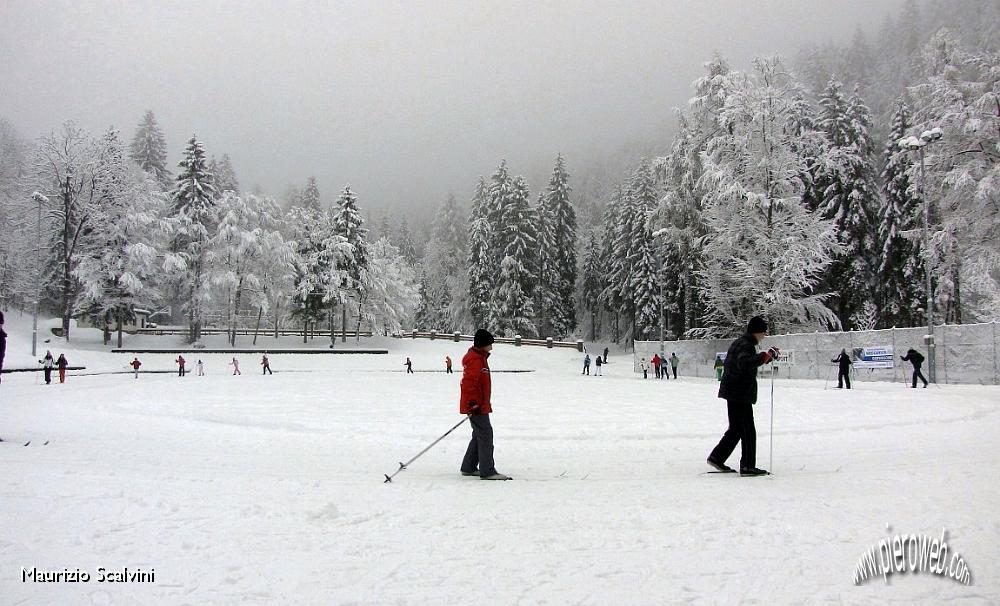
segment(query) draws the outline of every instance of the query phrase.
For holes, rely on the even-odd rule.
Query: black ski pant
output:
[[[44,379],[46,384],[50,384],[51,383],[51,379],[52,369],[50,368],[44,368]]]
[[[488,413],[469,416],[472,427],[472,437],[462,463],[461,471],[467,473],[474,472],[478,467],[481,477],[487,477],[497,473],[494,461],[493,431]]]
[[[453,374],[453,371],[451,366],[447,366],[446,371],[446,373]]]
[[[410,366],[407,366],[406,374],[413,374],[414,372]]]
[[[756,433],[753,415],[753,405],[748,402],[742,402],[727,400],[729,426],[718,444],[713,450],[710,456],[714,461],[724,464],[735,448],[737,442],[741,442],[741,454],[740,469],[756,468]]]
[[[273,374],[273,373],[270,368],[269,365],[264,365],[263,368],[263,373],[261,374]]]
[[[673,378],[676,379],[677,379],[677,367],[672,367]]]
[[[912,388],[916,388],[917,384],[918,378],[922,381],[925,386],[929,383],[922,373],[920,367],[915,367],[913,372],[912,379]]]
[[[185,376],[186,372],[186,371],[184,366],[180,366],[179,369],[178,376],[182,376],[181,377]]]
[[[851,386],[849,370],[841,369],[838,374],[838,388],[843,388],[845,382],[847,389],[851,389]]]

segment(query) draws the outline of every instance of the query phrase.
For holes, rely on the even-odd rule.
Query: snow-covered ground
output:
[[[468,343],[381,340],[390,355],[330,356],[272,354],[273,376],[261,377],[257,358],[243,360],[244,376],[229,376],[225,356],[207,356],[208,376],[179,378],[169,374],[71,376],[65,385],[39,385],[37,373],[4,374],[0,392],[0,437],[33,444],[0,443],[0,604],[210,604],[265,603],[352,604],[569,604],[757,603],[1000,602],[997,570],[1000,488],[990,472],[1000,464],[1000,388],[969,386],[908,390],[897,384],[866,383],[851,391],[823,390],[823,382],[779,381],[775,384],[774,462],[768,461],[769,383],[762,383],[757,415],[760,466],[773,465],[775,476],[751,479],[707,474],[704,459],[726,425],[726,412],[711,380],[645,381],[631,372],[631,356],[612,357],[603,377],[581,377],[577,351],[498,346],[490,362],[495,369],[535,371],[493,375],[497,464],[514,482],[484,482],[457,474],[469,433],[464,426],[387,485],[382,477],[457,422],[458,374],[400,372],[408,354],[418,370],[442,369],[445,354],[458,362]],[[853,585],[854,566],[862,552],[888,534],[898,532],[937,535],[947,527],[949,546],[961,553],[973,572],[973,586],[922,573]],[[44,569],[155,568],[155,584],[23,583],[20,567]],[[83,334],[66,356],[90,369],[117,370],[131,358],[102,352]],[[7,359],[32,361],[23,350],[31,335],[15,320]],[[149,368],[172,369],[172,356],[140,356]]]

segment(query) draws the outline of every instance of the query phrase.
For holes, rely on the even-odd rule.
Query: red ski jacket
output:
[[[478,405],[477,414],[488,414],[492,412],[490,400],[491,392],[491,378],[488,363],[489,352],[473,347],[465,355],[462,360],[463,372],[461,384],[460,413],[469,414],[473,412],[472,407]]]

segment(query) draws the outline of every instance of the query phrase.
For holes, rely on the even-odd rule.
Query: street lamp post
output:
[[[35,299],[34,304],[32,328],[32,357],[37,356],[37,338],[38,318],[40,299],[40,270],[39,263],[41,243],[41,214],[42,204],[48,202],[48,198],[37,191],[32,194],[32,200],[38,205],[36,240],[36,248],[34,258],[35,287],[34,291]]]
[[[930,237],[930,201],[926,193],[925,182],[925,159],[924,148],[929,144],[939,141],[943,136],[943,131],[936,127],[921,133],[919,137],[915,136],[904,137],[898,141],[898,146],[905,150],[918,152],[920,161],[920,179],[919,190],[924,199],[924,222],[922,235],[926,282],[926,304],[927,332],[925,339],[928,351],[928,380],[936,383],[936,346],[934,336],[933,313],[933,298],[931,274]]]

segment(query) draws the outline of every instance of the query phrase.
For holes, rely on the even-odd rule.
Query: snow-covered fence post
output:
[[[584,344],[583,340],[579,339],[578,339],[576,343],[578,352],[583,352],[584,350]],[[995,355],[994,358],[996,357]]]
[[[519,334],[515,334],[514,339],[514,345],[518,347],[522,346],[522,336]]]
[[[992,323],[993,351],[994,384],[1000,384],[1000,373],[998,373],[997,344],[997,339],[996,328],[997,322],[995,319]]]
[[[435,330],[431,330],[430,333],[430,337],[429,337],[432,341],[436,339],[437,331]]]
[[[553,347],[553,338],[551,337],[547,337],[546,340],[546,347],[550,349],[554,348]]]
[[[453,334],[454,343],[455,342],[460,342],[461,338],[461,336],[460,332],[456,331]]]

